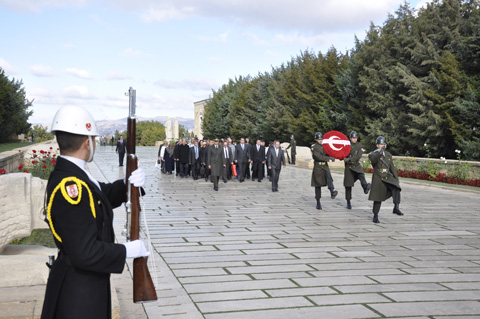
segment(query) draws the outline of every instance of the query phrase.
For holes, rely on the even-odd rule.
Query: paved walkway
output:
[[[389,200],[382,205],[379,224],[372,224],[371,204],[358,185],[353,189],[353,210],[346,210],[341,174],[334,174],[334,181],[339,193],[337,199],[323,198],[321,211],[315,209],[314,190],[310,186],[311,171],[289,166],[280,173],[279,193],[272,193],[269,182],[220,182],[220,191],[214,192],[211,183],[203,180],[181,179],[172,175],[163,175],[154,166],[157,149],[153,147],[138,147],[137,152],[141,160],[140,165],[147,173],[145,208],[156,256],[159,279],[157,302],[135,306],[131,301],[131,283],[128,272],[113,277],[122,310],[122,318],[205,318],[209,319],[348,318],[480,318],[480,192],[468,192],[401,181],[403,218],[392,214],[393,203]],[[112,147],[98,147],[94,162],[88,166],[97,179],[110,181],[123,177],[123,170],[117,166],[118,160]],[[118,240],[124,223],[124,208],[116,209],[115,227]]]

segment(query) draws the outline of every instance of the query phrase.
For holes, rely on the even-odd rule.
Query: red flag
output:
[[[351,145],[348,137],[342,133],[338,131],[329,131],[323,135],[322,145],[326,153],[330,156],[336,159],[341,160],[347,157],[351,150]]]

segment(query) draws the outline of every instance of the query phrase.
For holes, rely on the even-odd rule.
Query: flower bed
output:
[[[56,164],[56,151],[53,150],[53,147],[50,147],[49,150],[32,150],[30,154],[26,154],[31,158],[26,160],[30,162],[24,162],[25,166],[22,164],[19,165],[18,170],[20,172],[30,173],[34,176],[39,177],[43,179],[48,179],[49,176]]]

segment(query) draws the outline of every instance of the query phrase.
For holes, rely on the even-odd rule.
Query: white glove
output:
[[[138,168],[134,171],[133,171],[129,178],[129,182],[135,186],[136,187],[140,187],[144,186],[145,182],[145,173],[143,169],[142,168]]]
[[[129,258],[133,258],[146,257],[150,255],[150,252],[148,252],[146,247],[143,241],[141,240],[133,240],[135,241],[126,242],[122,244],[126,247],[126,257]]]

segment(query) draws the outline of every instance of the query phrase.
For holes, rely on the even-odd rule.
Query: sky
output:
[[[28,100],[33,100],[31,123],[49,126],[56,111],[64,105],[79,105],[89,110],[97,121],[122,119],[128,116],[128,98],[125,94],[131,86],[136,90],[137,116],[151,118],[159,116],[194,118],[194,102],[207,99],[231,78],[269,72],[306,50],[325,53],[332,46],[343,53],[353,48],[355,36],[362,40],[371,23],[382,26],[389,14],[393,14],[405,0],[135,0],[0,0],[0,65],[9,79],[22,80]],[[418,9],[428,0],[409,0],[410,7]]]

